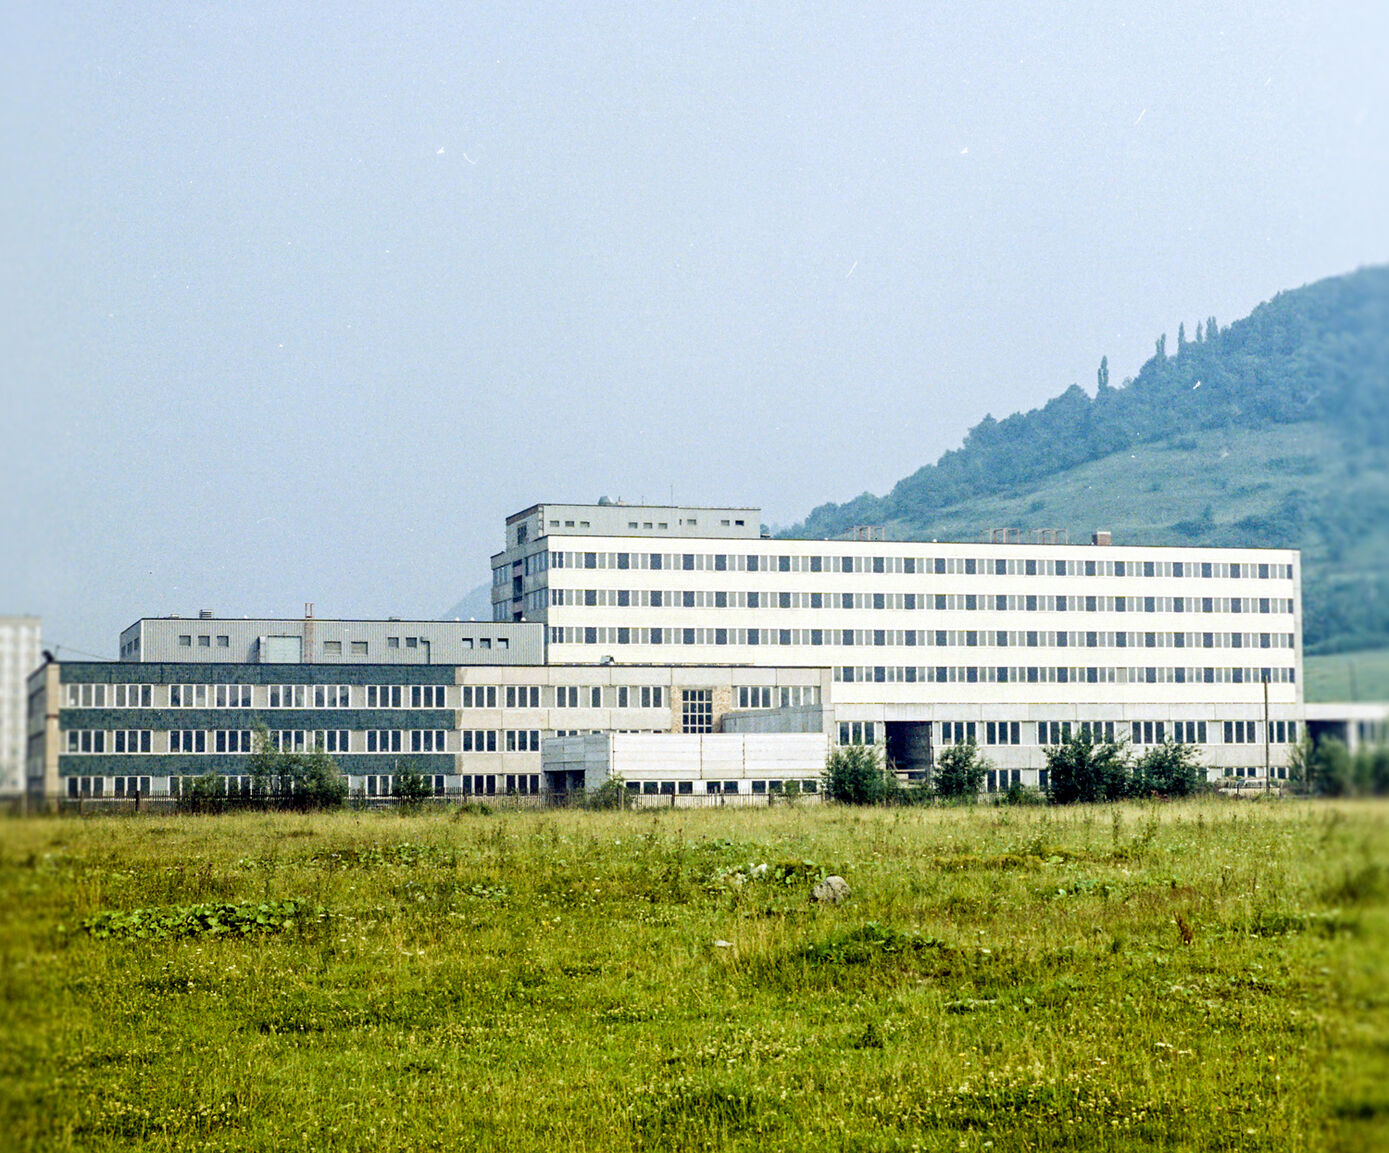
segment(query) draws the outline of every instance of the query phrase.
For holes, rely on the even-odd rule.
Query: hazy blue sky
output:
[[[1214,314],[1227,323],[1279,290],[1389,258],[1389,4],[1373,3],[772,4],[77,4],[8,0],[0,17],[0,235],[3,239],[0,610],[42,613],[47,641],[112,656],[118,630],[140,615],[199,610],[353,616],[439,614],[484,577],[506,513],[540,500],[642,499],[762,504],[768,521],[789,524],[823,501],[882,489],[953,445],[980,417],[1034,406],[1076,380],[1089,388],[1106,352],[1116,381],[1137,371],[1157,334]]]

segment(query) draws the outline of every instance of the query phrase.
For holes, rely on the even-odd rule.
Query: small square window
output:
[[[211,647],[211,639],[210,635],[198,635],[198,647]]]
[[[418,637],[406,637],[405,640],[407,648],[414,648],[418,647]]]
[[[400,646],[400,637],[387,637],[387,647],[393,649],[398,649]]]
[[[191,647],[192,643],[192,635],[180,635],[178,639],[178,645],[181,647]]]
[[[355,656],[364,656],[368,655],[369,649],[369,643],[366,641],[351,641],[350,646],[351,654]]]
[[[218,648],[229,648],[229,635],[218,635],[216,642]]]

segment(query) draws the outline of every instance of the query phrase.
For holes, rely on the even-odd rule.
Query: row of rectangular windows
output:
[[[650,796],[727,795],[764,795],[795,791],[814,794],[818,792],[819,783],[816,777],[785,779],[749,779],[690,781],[625,781],[628,792]]]
[[[1280,632],[1211,632],[1004,630],[798,629],[761,631],[763,639],[769,631],[776,635],[776,641],[752,640],[753,630],[714,630],[716,644],[760,643],[803,644],[814,646],[871,647],[1030,647],[1121,648],[1291,649],[1296,647],[1295,634]],[[694,630],[694,643],[699,643],[700,630]]]
[[[610,607],[791,610],[823,610],[1054,612],[1209,613],[1292,614],[1295,601],[1281,597],[1234,597],[941,593],[872,593],[797,591],[763,592],[735,590],[583,589],[551,588],[548,606],[542,596],[531,606],[538,610],[550,607]]]
[[[631,628],[623,626],[554,626],[550,626],[551,644],[593,645],[839,647],[916,647],[962,645],[969,647],[1185,648],[1278,649],[1296,648],[1293,633],[1216,633],[1096,632],[977,630],[814,629],[670,628]]]
[[[735,695],[736,707],[742,709],[788,708],[820,705],[820,686],[738,686]]]
[[[1096,559],[1074,560],[1046,558],[986,558],[911,556],[902,557],[823,555],[806,556],[717,553],[679,553],[551,551],[547,568],[637,570],[840,573],[1095,577],[1131,577],[1197,579],[1292,579],[1292,564],[1255,562],[1137,561]],[[505,584],[509,576],[504,565],[494,571],[494,584]],[[545,571],[544,564],[532,571]]]
[[[78,777],[67,777],[66,793],[69,798],[100,797],[107,795],[107,782],[111,782],[110,794],[118,798],[149,796],[154,778],[148,776]],[[503,792],[513,795],[534,795],[541,791],[540,774],[505,774],[500,777]],[[498,775],[475,776],[469,775],[461,778],[460,793],[494,795],[498,792]],[[362,792],[367,797],[387,797],[393,795],[394,776],[389,774],[370,774],[363,777]],[[248,797],[256,795],[254,781],[250,776],[235,775],[224,778],[229,795]],[[168,795],[176,797],[191,793],[199,778],[190,776],[168,777]],[[434,796],[447,795],[447,776],[435,774],[424,777]]]
[[[834,666],[833,677],[837,683],[893,683],[1146,684],[1281,684],[1295,683],[1296,673],[1293,667],[1175,667],[1153,666],[1142,667],[1004,666]]]
[[[460,686],[457,698],[462,708],[496,708],[501,700],[507,708],[542,707],[602,707],[605,700],[609,707],[665,708],[665,686],[489,686]],[[255,685],[243,684],[174,684],[168,686],[168,708],[199,708],[344,709],[352,707],[353,685],[266,685],[262,705],[253,705]],[[139,708],[164,707],[162,699],[156,704],[153,685],[67,684],[65,698],[67,708]],[[355,695],[368,708],[447,708],[451,693],[445,685],[358,686]]]
[[[71,754],[152,753],[152,730],[83,730],[66,730],[65,752]],[[456,752],[539,752],[543,736],[576,734],[579,730],[460,730]],[[169,753],[218,753],[249,754],[254,750],[252,730],[168,730],[167,741]],[[425,753],[450,751],[449,730],[366,730],[361,744],[368,753]],[[290,752],[307,752],[319,748],[328,753],[352,752],[350,730],[271,730],[269,736],[271,749]]]
[[[178,634],[176,645],[182,648],[230,648],[230,636],[223,634]],[[391,636],[386,638],[385,649],[390,650],[427,648],[438,641],[442,644],[442,639],[416,636]],[[459,646],[464,649],[473,649],[476,641],[477,648],[484,650],[509,650],[509,638],[473,637],[459,637]],[[370,643],[364,640],[348,641],[347,653],[355,657],[367,657],[370,653]],[[322,653],[327,656],[339,656],[344,654],[344,643],[340,640],[322,641]],[[122,648],[122,653],[138,648],[138,641]]]
[[[887,630],[885,644],[919,645],[929,647],[1021,647],[1124,648],[1289,649],[1297,647],[1294,633],[1264,633],[1123,631],[975,630],[920,630],[903,632]],[[876,643],[877,630],[872,630],[873,642],[865,640],[859,643]]]
[[[665,686],[570,686],[463,686],[461,698],[461,708],[497,708],[499,700],[507,708],[598,708],[607,707],[620,708],[664,708],[666,704]]]
[[[1107,722],[1031,721],[959,721],[923,722],[932,726],[932,735],[943,746],[972,743],[988,746],[1023,745],[1056,746],[1070,739],[1073,734],[1114,742],[1119,734],[1128,736],[1135,745],[1161,744],[1169,739],[1186,744],[1206,744],[1213,728],[1227,744],[1253,744],[1260,740],[1261,724],[1255,721],[1158,721]],[[875,744],[883,729],[874,722],[845,722],[838,724],[839,745]],[[1295,744],[1299,735],[1297,721],[1268,721],[1269,741],[1275,744]]]

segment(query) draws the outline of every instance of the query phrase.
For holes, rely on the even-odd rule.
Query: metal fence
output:
[[[485,794],[451,790],[411,803],[395,797],[368,796],[354,791],[343,801],[342,809],[355,811],[411,809],[426,812],[444,812],[474,807],[491,811],[517,811],[561,808],[585,810],[618,809],[622,810],[764,808],[822,803],[821,793],[645,794],[631,791],[573,789],[561,792]],[[294,806],[282,804],[277,798],[236,793],[195,799],[172,796],[146,796],[61,798],[57,803],[58,812],[72,815],[199,814],[294,811]]]

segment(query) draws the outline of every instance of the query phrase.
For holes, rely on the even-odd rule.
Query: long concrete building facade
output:
[[[868,530],[840,541],[772,539],[763,534],[759,509],[569,504],[532,506],[507,518],[504,548],[492,558],[493,622],[317,619],[145,618],[120,634],[120,662],[48,663],[30,678],[27,787],[33,799],[171,794],[208,769],[247,787],[251,731],[263,724],[281,747],[328,750],[363,796],[389,793],[393,767],[408,760],[448,793],[560,792],[577,782],[558,744],[546,768],[545,743],[591,734],[821,734],[825,744],[877,744],[902,776],[926,778],[941,747],[974,739],[993,764],[988,786],[1045,785],[1044,747],[1083,727],[1145,748],[1171,738],[1197,747],[1212,776],[1281,776],[1303,727],[1300,562],[1295,550],[1165,548],[1024,541],[1009,533],[990,543],[889,541]],[[731,792],[764,791],[779,782],[730,778]],[[638,789],[687,788],[660,780],[655,762]],[[818,765],[797,774],[811,788]]]
[[[549,661],[824,667],[831,682],[828,719],[834,739],[881,742],[896,765],[914,775],[928,770],[936,748],[962,740],[975,739],[1009,779],[1038,784],[1044,747],[1080,725],[1125,738],[1141,749],[1169,738],[1195,744],[1213,772],[1255,776],[1268,760],[1277,775],[1303,720],[1300,556],[1293,550],[1113,547],[1101,533],[1091,545],[1020,542],[975,543],[769,539],[761,534],[759,510],[538,505],[507,518],[507,548],[492,560],[494,618],[544,623]]]

